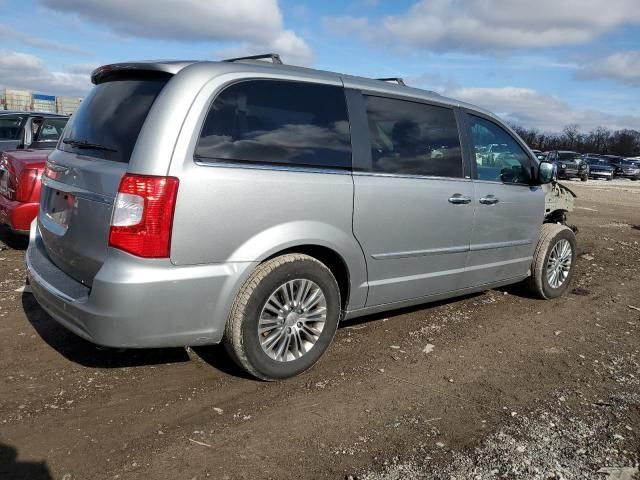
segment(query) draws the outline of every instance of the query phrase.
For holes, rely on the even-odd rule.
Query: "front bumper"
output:
[[[12,232],[28,236],[31,223],[38,213],[39,203],[26,203],[10,200],[0,194],[0,224],[8,227]]]
[[[93,281],[91,288],[73,279],[51,262],[34,221],[26,256],[27,273],[34,296],[43,309],[62,325],[84,339],[103,346],[123,348],[144,348],[215,344],[221,341],[231,304],[240,287],[255,266],[255,262],[245,262],[175,267],[167,260],[145,260],[111,249],[105,262]]]
[[[613,172],[611,171],[590,171],[589,175],[590,177],[599,178],[612,178],[613,176]]]
[[[558,167],[557,173],[558,177],[565,178],[578,178],[587,175],[587,171],[583,170],[579,170],[571,168],[564,168]]]
[[[640,173],[631,173],[621,172],[616,174],[616,177],[622,178],[635,179],[640,179]]]

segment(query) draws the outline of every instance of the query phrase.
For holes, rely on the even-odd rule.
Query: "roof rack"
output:
[[[406,86],[406,84],[402,78],[400,77],[388,77],[384,78],[377,78],[376,80],[380,81],[397,83],[399,85]]]
[[[248,56],[239,57],[228,59],[222,60],[225,62],[233,62],[245,60],[259,60],[270,59],[273,64],[283,64],[283,63],[278,53],[268,53],[267,54],[263,54]]]

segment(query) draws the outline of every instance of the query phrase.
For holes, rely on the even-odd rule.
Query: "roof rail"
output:
[[[273,64],[283,64],[283,63],[278,53],[268,53],[267,54],[263,54],[248,56],[239,57],[228,59],[222,60],[225,62],[233,62],[245,60],[259,60],[270,59]]]
[[[387,77],[385,78],[376,78],[376,80],[387,82],[393,82],[398,84],[399,85],[406,86],[406,84],[402,78],[400,77]]]

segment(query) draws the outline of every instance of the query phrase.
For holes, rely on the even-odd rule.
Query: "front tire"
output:
[[[292,253],[273,258],[259,265],[242,287],[233,304],[225,330],[223,342],[232,359],[250,374],[262,380],[270,381],[288,378],[300,374],[314,365],[326,350],[334,337],[341,314],[340,290],[333,274],[323,263],[310,256]]]
[[[580,180],[583,182],[587,182],[588,180],[588,176],[586,175],[582,175],[584,176],[580,177]]]
[[[529,279],[529,289],[536,296],[543,299],[552,299],[562,296],[568,288],[572,279],[577,255],[577,243],[575,235],[571,229],[563,225],[557,224],[543,224],[533,258],[532,267],[532,273]]]

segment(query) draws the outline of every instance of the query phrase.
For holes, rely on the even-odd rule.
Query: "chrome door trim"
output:
[[[443,254],[462,253],[469,251],[469,246],[458,246],[434,249],[429,249],[412,251],[383,253],[370,255],[372,258],[378,260],[392,259],[417,257]]]
[[[480,244],[471,245],[469,251],[478,251],[494,249],[510,247],[522,246],[529,245],[533,243],[531,240],[513,240],[515,241],[500,242]]]
[[[289,166],[285,165],[237,161],[233,160],[222,160],[212,159],[209,161],[202,159],[198,159],[194,161],[196,165],[204,167],[231,168],[257,170],[267,170],[293,172],[329,174],[348,175],[352,173],[350,169],[326,168],[321,168],[312,166],[294,165]]]
[[[424,179],[432,180],[464,182],[471,182],[472,180],[467,178],[457,177],[451,177],[431,176],[423,175],[403,174],[391,173],[377,172],[373,172],[353,171],[354,176],[382,177],[393,178],[402,178],[411,179],[426,180]]]

